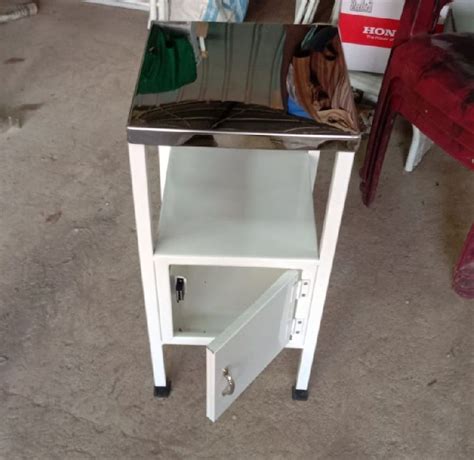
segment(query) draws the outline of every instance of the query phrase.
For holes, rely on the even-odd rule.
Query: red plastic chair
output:
[[[398,113],[417,127],[443,149],[469,169],[474,170],[474,34],[433,34],[441,9],[451,0],[406,0],[402,16],[383,83],[369,139],[365,160],[361,173],[363,202],[368,206],[373,202],[384,158],[395,117]],[[462,256],[455,270],[453,285],[457,293],[468,298],[474,298],[474,224],[466,241]]]

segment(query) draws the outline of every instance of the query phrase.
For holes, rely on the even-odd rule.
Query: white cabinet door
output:
[[[294,288],[299,278],[299,271],[291,270],[284,273],[266,292],[237,319],[209,344],[206,351],[207,361],[207,416],[214,422],[280,352],[288,343],[290,336],[295,304]]]

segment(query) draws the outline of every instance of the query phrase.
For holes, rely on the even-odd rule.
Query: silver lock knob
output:
[[[225,389],[222,392],[222,396],[226,396],[231,395],[234,393],[235,387],[235,383],[227,368],[224,368],[222,372],[223,372],[223,375],[227,381],[227,385]]]

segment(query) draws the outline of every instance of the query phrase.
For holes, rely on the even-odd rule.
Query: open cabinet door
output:
[[[266,291],[237,319],[209,344],[206,351],[207,363],[207,415],[212,421],[216,421],[219,417],[278,354],[288,343],[290,336],[295,303],[294,292],[294,287],[299,277],[298,271],[292,270],[286,272]]]

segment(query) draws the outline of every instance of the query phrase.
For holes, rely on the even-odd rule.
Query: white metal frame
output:
[[[296,386],[296,390],[307,390],[313,362],[328,286],[333,264],[336,247],[353,164],[355,152],[337,152],[332,177],[320,243],[319,263],[314,283],[310,309],[307,318],[304,345],[300,361]]]
[[[156,289],[153,259],[154,245],[152,213],[147,162],[147,154],[145,145],[129,144],[129,153],[137,234],[141,273],[151,356],[155,386],[166,387],[166,378],[161,333],[158,299]]]
[[[170,296],[168,269],[170,262],[163,258],[159,269],[154,255],[156,223],[152,221],[152,205],[150,197],[150,184],[147,160],[147,151],[144,145],[129,144],[129,152],[140,264],[155,386],[166,386],[166,376],[163,349],[164,344],[195,344],[207,345],[211,339],[205,336],[200,341],[193,337],[188,340],[184,337],[172,338],[172,316],[170,310],[163,305],[159,305],[158,289]],[[281,261],[275,265],[290,269],[295,268],[302,270],[302,279],[310,281],[310,296],[298,302],[294,321],[303,320],[303,331],[289,343],[288,347],[302,349],[296,385],[296,389],[305,391],[308,387],[318,335],[338,238],[344,206],[347,194],[355,152],[337,152],[335,160],[327,205],[320,242],[319,260],[304,266],[300,262]],[[160,195],[163,200],[169,158],[173,150],[169,147],[158,147],[159,163],[160,173]],[[234,258],[229,260],[221,259],[215,261],[215,265],[250,266],[262,266],[258,259],[243,259],[239,262]],[[312,150],[309,154],[311,167],[309,173],[314,188],[320,152]],[[191,265],[193,260],[186,258],[186,264]],[[170,304],[170,299],[164,303]]]

